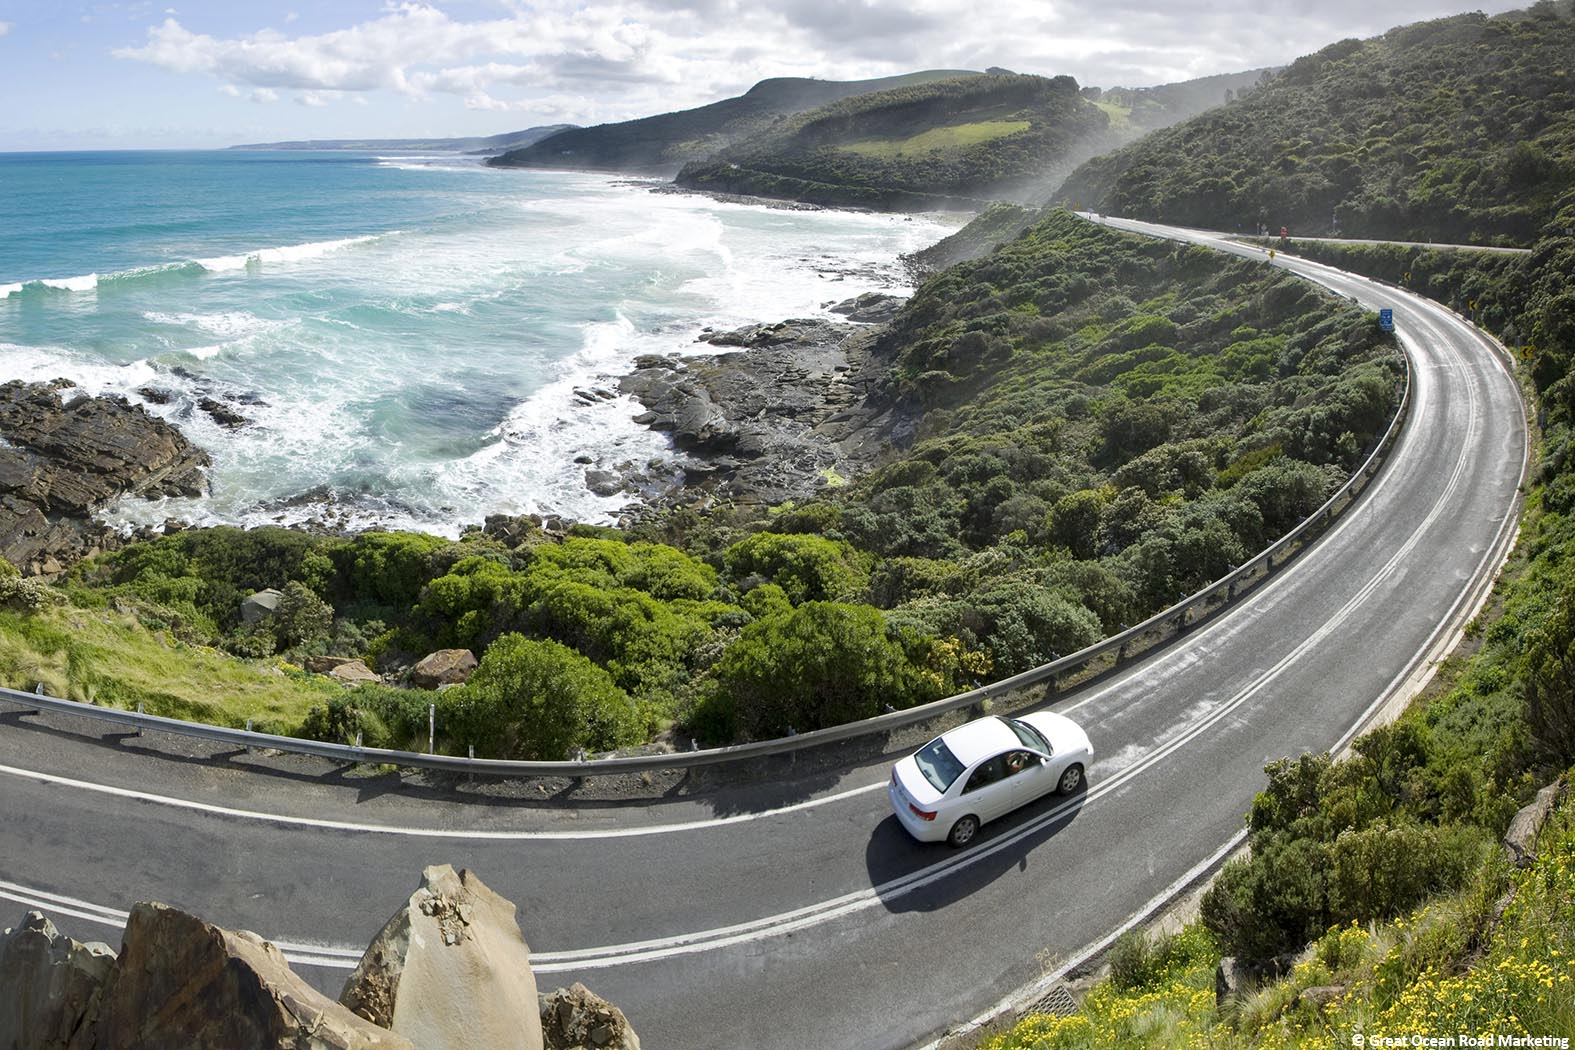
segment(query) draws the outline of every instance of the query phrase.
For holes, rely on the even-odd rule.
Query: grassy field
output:
[[[879,159],[892,159],[938,150],[957,149],[1023,132],[1031,126],[1029,121],[1003,120],[990,120],[935,128],[907,138],[891,140],[873,139],[849,143],[838,148],[844,151]]]
[[[244,661],[210,648],[189,645],[139,623],[134,616],[107,609],[60,607],[30,614],[0,610],[0,685],[29,691],[39,682],[52,695],[130,709],[142,702],[148,713],[242,728],[252,718],[256,729],[289,733],[298,728],[308,709],[344,688],[325,678],[305,674],[275,661]]]
[[[1131,107],[1113,101],[1101,99],[1094,102],[1096,106],[1107,114],[1110,118],[1112,131],[1126,132],[1132,129],[1132,123],[1130,118]]]

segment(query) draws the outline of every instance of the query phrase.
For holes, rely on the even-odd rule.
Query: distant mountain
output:
[[[779,78],[760,81],[745,94],[693,109],[561,132],[530,147],[512,150],[488,162],[498,166],[588,169],[672,175],[686,162],[702,159],[751,134],[764,130],[774,121],[843,98],[869,92],[979,74],[963,70],[929,70],[899,76],[860,81],[828,81],[800,78]]]
[[[441,138],[435,139],[354,139],[306,140],[238,145],[229,148],[240,150],[348,150],[352,151],[395,150],[491,153],[528,146],[548,137],[578,127],[571,124],[554,124],[486,137]]]
[[[1298,60],[1243,97],[1085,164],[1064,183],[1058,199],[1108,213],[1226,229],[1289,228],[1293,236],[1339,232],[1349,236],[1479,243],[1527,244],[1575,187],[1575,17],[1575,4],[1545,1],[1529,10],[1490,17],[1477,13],[1408,25],[1369,40],[1346,39]]]
[[[1244,72],[1210,76],[1186,81],[1141,88],[1086,88],[1084,93],[1110,114],[1118,131],[1144,132],[1164,128],[1246,95],[1268,80],[1281,67],[1265,67]]]
[[[824,204],[906,209],[978,206],[982,200],[1042,198],[1081,160],[1120,141],[1111,137],[1111,116],[1084,96],[1075,80],[1066,76],[1049,78],[1004,72],[941,80],[855,95],[776,121],[768,128],[680,171],[678,186],[797,199]]]

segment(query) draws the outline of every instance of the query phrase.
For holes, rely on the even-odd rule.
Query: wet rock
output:
[[[867,292],[829,307],[830,312],[845,316],[850,322],[869,324],[884,324],[893,320],[906,301],[905,298],[878,292]]]
[[[20,926],[0,933],[0,1048],[7,1050],[57,1050],[68,1046],[73,1034],[93,1024],[102,992],[114,968],[115,954],[106,944],[83,945],[59,933],[50,920],[38,912],[28,912]]]
[[[570,987],[540,997],[540,1016],[545,1050],[640,1050],[640,1041],[622,1011],[581,984],[576,983]]]
[[[609,471],[601,469],[592,469],[585,472],[585,479],[586,487],[594,494],[605,497],[617,494],[623,487],[623,482],[618,476]]]
[[[409,1040],[371,1024],[324,996],[291,971],[279,949],[252,933],[227,931],[165,905],[141,903],[132,909],[117,965],[104,988],[92,1040],[74,1044],[72,1050],[189,1050],[200,1046],[238,1050],[414,1050]]]
[[[436,689],[449,685],[463,684],[479,664],[474,654],[469,649],[443,649],[422,658],[414,667],[411,673],[413,683],[421,688]]]
[[[203,397],[198,400],[198,407],[208,414],[214,421],[227,428],[236,429],[250,424],[251,420],[227,405],[210,397]]]
[[[439,865],[426,868],[419,888],[376,937],[347,981],[340,1001],[363,1018],[390,1029],[425,1050],[469,1050],[478,1046],[506,1050],[540,1050],[543,1046],[540,1006],[527,946],[516,921],[515,906],[486,887],[473,873]]]
[[[174,396],[167,390],[145,386],[137,389],[136,393],[145,399],[148,403],[161,406],[169,404]]]
[[[120,397],[89,397],[73,391],[70,383],[28,384],[14,381],[0,386],[0,555],[26,572],[38,574],[47,557],[64,566],[86,556],[119,545],[110,530],[92,517],[97,511],[122,496],[200,495],[204,490],[208,455],[189,443],[175,428]]]

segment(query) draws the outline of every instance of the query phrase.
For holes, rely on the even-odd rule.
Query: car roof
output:
[[[982,759],[998,754],[1014,746],[1021,746],[1017,737],[999,717],[991,716],[973,721],[944,733],[942,738],[955,757],[966,767],[970,767]]]

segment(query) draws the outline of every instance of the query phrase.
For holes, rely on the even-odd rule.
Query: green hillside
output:
[[[1226,229],[1290,228],[1293,233],[1511,244],[1527,244],[1575,186],[1575,25],[1570,2],[1543,2],[1528,10],[1490,18],[1477,13],[1400,27],[1372,40],[1344,40],[1298,60],[1247,96],[1088,163],[1066,180],[1058,199],[1104,212]]]
[[[675,181],[683,187],[762,195],[821,203],[885,208],[974,207],[983,199],[1040,197],[1082,157],[1113,144],[1110,115],[1083,96],[1073,78],[997,74],[934,82],[854,96],[790,117],[710,158],[686,166]]]
[[[858,81],[827,81],[803,78],[778,78],[761,81],[744,94],[697,108],[621,122],[564,131],[525,148],[508,152],[488,163],[508,167],[535,167],[673,174],[686,162],[706,157],[740,139],[761,130],[779,118],[857,94],[974,75],[966,70],[927,70],[899,76]]]

